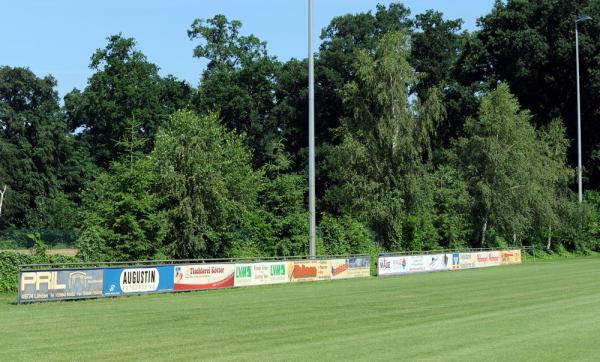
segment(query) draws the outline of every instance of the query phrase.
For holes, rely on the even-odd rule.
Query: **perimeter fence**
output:
[[[131,261],[113,262],[84,262],[53,264],[27,264],[20,267],[18,282],[18,303],[28,302],[108,297],[133,294],[159,293],[239,287],[309,281],[315,281],[364,277],[370,276],[371,257],[367,255],[330,255],[313,258],[301,256],[262,258],[238,258]]]

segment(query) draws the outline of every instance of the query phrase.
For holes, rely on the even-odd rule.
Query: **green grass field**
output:
[[[532,263],[475,270],[341,281],[320,282],[187,293],[138,296],[109,299],[15,305],[15,295],[0,295],[0,360],[171,360],[175,359],[240,360],[345,360],[349,359],[456,360],[588,360],[600,358],[600,258],[594,257]]]

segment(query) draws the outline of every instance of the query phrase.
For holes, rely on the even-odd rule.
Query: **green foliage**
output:
[[[345,119],[338,131],[341,142],[339,146],[334,147],[328,155],[328,172],[334,184],[327,190],[326,199],[339,213],[350,215],[365,223],[376,232],[378,244],[390,249],[408,249],[423,244],[435,245],[437,238],[431,239],[431,222],[424,212],[431,209],[433,201],[427,183],[428,178],[426,161],[430,154],[429,141],[441,112],[436,92],[430,92],[430,98],[422,102],[410,102],[409,97],[410,87],[415,84],[417,77],[408,61],[409,52],[408,37],[401,33],[392,33],[384,35],[373,55],[359,50],[357,65],[357,79],[344,88],[345,102],[351,111],[352,117]],[[418,228],[425,225],[429,228],[422,236]]]
[[[478,119],[467,119],[466,130],[467,136],[456,140],[454,162],[467,181],[470,194],[474,201],[472,205],[472,215],[475,226],[480,228],[478,235],[481,246],[495,246],[499,236],[516,244],[542,228],[557,224],[559,219],[557,206],[566,202],[562,195],[569,181],[572,172],[565,164],[565,144],[564,133],[557,129],[538,132],[529,122],[530,116],[528,112],[521,111],[518,103],[505,84],[500,84],[496,89],[482,98]],[[486,240],[488,227],[497,240]]]
[[[306,174],[291,172],[292,162],[283,149],[283,143],[275,143],[267,154],[267,163],[260,169],[263,175],[262,186],[258,195],[258,202],[260,206],[260,216],[255,219],[261,223],[261,230],[256,233],[257,238],[261,241],[260,246],[265,255],[275,256],[306,255],[308,251],[308,234],[307,230],[308,218],[304,202],[306,198]]]
[[[144,54],[136,49],[136,41],[132,38],[126,38],[119,34],[108,37],[108,45],[103,49],[98,49],[91,57],[90,68],[96,72],[89,78],[87,86],[82,92],[76,89],[65,96],[65,108],[71,130],[79,130],[78,138],[94,157],[97,165],[107,168],[112,161],[117,161],[125,151],[115,144],[127,133],[131,118],[141,124],[138,130],[140,138],[145,141],[145,151],[150,151],[154,135],[159,127],[165,123],[169,112],[188,103],[192,93],[187,85],[170,77],[163,79],[159,76],[157,66],[149,62]]]
[[[160,249],[167,229],[164,217],[159,211],[161,197],[152,191],[157,177],[154,171],[154,165],[151,159],[144,156],[126,163],[113,162],[108,171],[101,174],[93,181],[87,187],[83,197],[86,208],[83,213],[84,230],[78,243],[81,249],[80,253],[83,259],[109,259],[132,260],[149,259]]]
[[[215,257],[227,255],[235,230],[242,226],[245,215],[255,208],[257,193],[259,189],[260,174],[252,170],[250,154],[243,144],[243,138],[225,129],[220,123],[215,114],[200,116],[188,111],[176,112],[170,119],[169,126],[157,133],[156,146],[151,155],[157,177],[157,189],[162,199],[160,207],[168,221],[168,230],[165,235],[165,242],[169,247],[169,253],[175,257],[182,258]]]
[[[436,169],[431,176],[432,180],[431,186],[434,190],[433,199],[434,206],[433,223],[439,234],[440,241],[440,245],[446,248],[455,249],[467,246],[471,238],[471,234],[473,227],[470,216],[471,207],[473,200],[468,191],[468,186],[464,178],[457,169],[446,164],[443,164]]]
[[[51,263],[59,263],[78,262],[77,258],[54,255],[29,255],[13,252],[8,252],[0,251],[0,292],[16,292],[18,285],[18,271],[20,265],[30,264]]]
[[[253,35],[245,36],[240,35],[241,22],[235,20],[230,22],[222,14],[208,20],[196,19],[188,32],[190,39],[202,42],[194,49],[194,56],[207,59],[209,63],[201,78],[201,86],[194,102],[199,113],[218,112],[224,124],[230,129],[246,134],[245,143],[253,152],[255,164],[262,165],[265,161],[265,153],[271,142],[278,138],[278,125],[271,115],[274,104],[275,75],[279,66],[278,62],[267,54],[266,45]]]
[[[571,190],[574,173],[567,163],[576,154],[568,139],[575,138],[575,113],[573,41],[574,14],[590,14],[594,20],[579,24],[584,138],[585,190],[598,187],[599,123],[600,80],[598,51],[600,7],[594,1],[500,1],[480,21],[480,30],[461,33],[461,21],[430,10],[411,18],[409,9],[396,2],[371,11],[335,17],[321,32],[322,43],[315,60],[316,93],[317,195],[320,220],[318,253],[334,253],[424,249],[531,244],[550,253],[586,253],[600,249],[600,202],[595,191],[588,192],[584,204],[579,206]],[[158,67],[136,48],[136,40],[119,35],[110,36],[106,46],[92,54],[90,66],[93,72],[84,90],[68,93],[61,108],[52,76],[38,77],[26,68],[0,67],[0,188],[7,185],[0,221],[0,248],[31,248],[42,241],[51,247],[77,244],[81,260],[142,259],[172,257],[261,256],[303,254],[307,252],[306,174],[307,138],[307,59],[280,61],[268,54],[266,43],[252,35],[241,34],[241,22],[218,15],[208,19],[196,19],[186,33],[194,43],[194,57],[209,61],[196,89],[171,76],[160,77]],[[32,241],[25,234],[39,232]]]
[[[69,161],[73,152],[71,138],[67,133],[67,127],[59,108],[58,98],[54,88],[56,81],[50,76],[39,78],[27,68],[14,68],[3,66],[0,69],[0,155],[0,173],[1,187],[8,185],[3,202],[0,228],[15,227],[61,227],[62,221],[52,215],[43,215],[44,212],[53,213],[60,212],[60,206],[71,205],[68,195],[62,195],[63,190],[76,186],[68,176],[78,169],[77,165]]]
[[[47,257],[47,247],[46,245],[41,238],[40,234],[38,233],[30,233],[26,235],[29,239],[33,241],[33,254],[38,257],[44,259],[48,258]]]
[[[79,236],[78,231],[70,229],[67,230],[61,229],[26,228],[28,229],[8,229],[0,231],[0,250],[9,249],[29,249],[33,248],[33,242],[27,235],[31,233],[39,234],[44,243],[52,249],[69,248],[73,248]]]
[[[329,214],[323,214],[319,226],[320,231],[325,254],[330,255],[363,254],[373,254],[380,250],[375,243],[375,237],[372,231],[363,224],[355,220],[348,216],[336,217]]]
[[[576,139],[577,132],[575,52],[575,18],[579,15],[591,16],[592,20],[578,25],[579,35],[581,98],[583,121],[583,161],[586,166],[584,170],[589,176],[589,184],[594,188],[598,187],[599,173],[590,155],[600,142],[600,112],[597,105],[600,101],[600,46],[600,7],[597,1],[562,0],[558,1],[498,1],[490,13],[480,19],[480,29],[474,36],[477,40],[465,54],[468,59],[464,66],[473,70],[471,79],[493,84],[499,81],[506,81],[524,109],[530,109],[534,123],[544,125],[556,118],[561,118],[567,130],[569,139]],[[569,156],[571,164],[576,164],[576,153],[573,149]]]

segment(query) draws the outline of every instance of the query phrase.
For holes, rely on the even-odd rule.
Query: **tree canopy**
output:
[[[550,251],[600,251],[600,195],[598,191],[600,170],[600,4],[593,1],[562,1],[498,0],[489,14],[482,15],[475,31],[462,30],[462,19],[449,19],[435,9],[414,15],[400,2],[335,17],[321,32],[321,44],[315,56],[318,252],[335,254],[446,248],[539,245]],[[0,66],[0,190],[6,185],[0,221],[0,233],[63,228],[76,235],[80,257],[87,260],[305,255],[308,248],[307,181],[307,59],[279,60],[269,52],[267,43],[245,31],[240,21],[218,15],[194,20],[187,30],[193,57],[202,59],[207,67],[198,67],[198,84],[191,85],[171,75],[163,76],[131,36],[113,35],[90,56],[91,74],[84,89],[72,89],[61,102],[55,90],[56,81],[51,75],[39,76],[27,68]],[[577,203],[574,179],[576,123],[574,44],[575,15],[588,14],[593,20],[579,24],[585,203]]]

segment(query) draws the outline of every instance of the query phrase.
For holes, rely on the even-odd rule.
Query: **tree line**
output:
[[[539,244],[549,250],[591,251],[600,249],[600,195],[598,189],[600,149],[600,22],[595,20],[580,27],[580,38],[585,190],[584,203],[580,205],[574,192],[576,148],[573,142],[576,134],[574,51],[574,19],[580,13],[600,20],[600,4],[592,1],[497,1],[490,13],[478,19],[478,31],[463,31],[461,19],[447,19],[434,9],[415,16],[400,2],[372,10],[335,17],[321,33],[322,43],[315,58],[318,248],[320,254],[373,253],[384,251]],[[158,68],[137,48],[135,40],[119,34],[108,37],[106,46],[92,54],[89,67],[94,71],[83,90],[74,89],[59,101],[53,76],[40,77],[27,68],[0,66],[0,182],[7,185],[0,214],[0,230],[37,229],[75,230],[81,258],[88,260],[302,255],[308,250],[307,180],[307,59],[277,60],[258,37],[244,34],[241,22],[218,15],[212,18],[194,20],[187,33],[194,45],[193,56],[208,61],[197,88],[172,76],[160,77]]]

